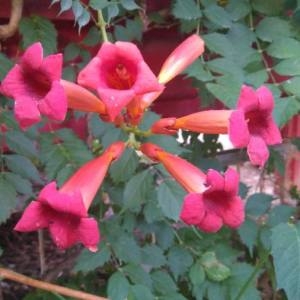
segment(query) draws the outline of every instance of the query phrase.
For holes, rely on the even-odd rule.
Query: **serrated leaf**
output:
[[[84,10],[84,9],[79,0],[73,0],[72,6],[72,10],[75,18],[75,21],[77,21],[79,17],[83,14]]]
[[[223,281],[228,278],[231,274],[231,273],[230,269],[219,261],[218,260],[214,252],[208,251],[210,252],[205,252],[201,257],[200,262],[204,268],[206,274],[209,279],[216,282],[220,282]]]
[[[69,10],[72,6],[72,2],[74,1],[70,0],[60,0],[60,10],[59,14],[64,13],[62,12]]]
[[[143,31],[143,25],[141,21],[137,19],[136,20],[132,20],[128,19],[125,24],[125,27],[120,25],[116,25],[114,29],[114,33],[117,40],[124,41],[131,41],[135,40],[140,41],[142,37]]]
[[[10,182],[14,187],[17,192],[24,195],[32,195],[32,185],[30,181],[21,177],[20,175],[14,173],[8,172],[4,172],[3,174],[6,180]]]
[[[259,216],[267,212],[271,205],[271,203],[274,199],[272,195],[270,195],[262,193],[258,193],[251,195],[248,199],[246,205],[246,213],[250,215],[257,216]]]
[[[163,250],[165,250],[171,247],[174,241],[175,235],[174,231],[170,226],[165,223],[161,223],[160,222],[159,227],[155,232],[158,246],[159,245]]]
[[[77,21],[79,29],[79,34],[81,29],[81,28],[88,24],[90,20],[91,19],[90,14],[87,10],[84,9],[82,13],[78,18]]]
[[[281,38],[274,40],[274,41],[267,49],[267,53],[271,56],[282,59],[297,57],[299,56],[300,50],[300,42],[297,40],[292,38],[286,37],[281,37]]]
[[[135,150],[131,149],[132,148],[127,148],[119,159],[111,165],[109,173],[115,183],[124,182],[130,179],[134,173],[139,164],[139,160]]]
[[[153,295],[148,287],[138,284],[130,287],[130,291],[132,296],[133,297],[129,299],[136,300],[142,300],[140,299],[147,300],[153,300],[155,299],[154,295]]]
[[[11,130],[11,131],[6,132],[5,139],[6,137],[6,142],[9,148],[10,149],[17,153],[28,157],[33,158],[37,157],[37,150],[35,145],[33,141],[26,136],[23,132],[15,130]]]
[[[85,45],[90,46],[94,46],[101,43],[100,35],[98,29],[94,26],[90,28],[87,34],[83,40],[82,43]],[[99,119],[98,115],[97,118]]]
[[[10,154],[12,155],[7,155],[6,154],[5,159],[8,169],[20,175],[37,183],[42,183],[39,173],[37,169],[33,163],[27,158],[23,156],[15,154]]]
[[[193,263],[193,258],[189,251],[184,248],[177,246],[175,246],[169,250],[167,257],[169,266],[176,280],[177,280],[179,275],[183,275]]]
[[[272,229],[271,244],[271,251],[275,268],[277,287],[279,290],[280,288],[284,289],[288,299],[300,299],[300,275],[299,277],[300,269],[300,238],[299,229],[295,225],[291,224],[280,224]]]
[[[110,277],[108,281],[107,292],[109,299],[114,300],[122,300],[126,299],[129,291],[129,283],[125,276],[121,273],[119,271],[117,272],[116,272]]]
[[[107,23],[110,23],[112,19],[118,15],[119,13],[119,8],[118,4],[114,3],[110,3],[110,5],[106,7],[107,13]]]
[[[278,17],[264,17],[259,23],[256,28],[256,33],[258,37],[262,40],[267,42],[271,42],[279,38],[280,37],[289,37],[293,36],[293,34],[289,22]]]
[[[108,6],[109,4],[110,6],[110,1],[106,0],[90,0],[89,5],[91,7],[96,10],[101,10]]]
[[[201,61],[199,59],[195,61],[191,66],[184,70],[184,75],[185,73],[187,77],[197,78],[196,79],[204,82],[213,80],[214,77],[213,76],[209,71],[205,69]]]
[[[215,4],[213,4],[203,10],[204,15],[213,23],[221,27],[226,29],[230,28],[232,24],[231,21],[230,15],[221,7]]]
[[[73,60],[79,56],[80,52],[80,47],[75,43],[69,43],[64,49],[64,61],[68,61]]]
[[[133,176],[127,183],[125,187],[124,194],[124,206],[133,210],[138,210],[140,209],[140,205],[145,202],[147,194],[151,190],[153,179],[152,175],[151,174],[148,169],[147,169]]]
[[[252,0],[254,1],[250,4],[253,6],[253,9],[263,14],[270,15],[277,15],[281,13],[284,7],[283,6],[285,1],[281,0],[263,0],[265,1],[257,0]]]
[[[133,10],[141,8],[136,4],[134,0],[121,0],[121,5],[127,10]]]
[[[129,262],[136,263],[140,263],[141,259],[141,249],[136,242],[134,238],[129,236],[124,233],[113,240],[110,241],[113,249],[118,258],[126,262],[131,263]],[[127,250],[130,249],[130,251]]]
[[[147,288],[152,288],[152,280],[149,274],[143,269],[141,265],[131,264],[129,264],[122,268],[125,275],[126,274],[132,282],[136,284],[140,284],[149,287]]]
[[[287,97],[283,98],[275,99],[275,107],[273,113],[274,118],[276,123],[280,128],[284,125],[295,115],[300,111],[300,103],[293,97]]]
[[[201,18],[202,14],[200,9],[194,0],[176,0],[172,9],[172,12],[175,17],[179,19],[190,20]]]
[[[147,245],[142,248],[142,263],[146,265],[148,265],[153,268],[157,268],[165,264],[166,262],[165,256],[164,255],[162,249],[155,245]]]
[[[48,55],[57,51],[57,32],[54,26],[48,19],[38,16],[33,16],[31,17],[27,17],[22,19],[19,26],[20,33],[21,33],[23,38],[22,42],[23,48],[26,48],[35,42],[41,42],[43,46],[44,51],[44,55]]]
[[[267,224],[272,227],[273,227],[282,223],[288,222],[291,217],[295,212],[295,207],[293,207],[286,205],[277,205],[279,206],[275,206],[270,212],[268,217]]]
[[[147,142],[150,142],[160,146],[161,147],[167,151],[169,151],[173,153],[174,154],[182,154],[183,152],[187,152],[187,150],[180,146],[180,145],[176,139],[174,137],[170,136],[155,134],[157,135],[153,135],[148,138],[147,137]]]
[[[88,272],[93,271],[97,268],[102,266],[107,262],[109,261],[110,257],[110,252],[108,248],[104,246],[105,247],[101,247],[99,251],[95,253],[92,252],[86,249],[83,250],[76,260],[76,263],[74,269],[75,272],[80,272],[78,271],[84,272]]]
[[[171,219],[177,221],[179,220],[179,216],[183,200],[185,194],[182,188],[175,182],[171,180],[165,180],[159,185],[158,190],[158,196],[157,194],[159,206],[161,207],[163,213],[166,217]]]
[[[171,293],[177,291],[177,287],[171,276],[166,272],[164,271],[156,271],[151,274],[151,275],[153,282],[153,286],[155,290],[163,295]]]
[[[300,97],[300,76],[296,77],[294,77],[289,79],[284,82],[283,83],[283,87],[288,93],[293,94],[298,97]]]
[[[230,0],[226,6],[225,5],[225,9],[229,14],[230,16],[233,21],[237,21],[243,18],[248,15],[251,11],[251,7],[248,1],[246,0]]]
[[[0,213],[0,223],[1,223],[7,220],[15,207],[17,202],[16,199],[16,191],[14,187],[5,177],[1,175],[0,178],[0,192],[1,190],[0,197],[0,208],[1,206]]]
[[[250,219],[246,219],[242,225],[238,228],[238,232],[242,241],[247,247],[251,256],[253,256],[253,249],[256,244],[257,239],[258,235],[258,226],[255,221],[254,221]]]
[[[300,58],[298,57],[296,58],[291,58],[285,59],[279,62],[274,68],[274,70],[278,73],[282,75],[295,76],[300,75]]]
[[[204,282],[205,278],[205,273],[203,268],[200,262],[198,261],[196,261],[192,266],[190,269],[189,274],[189,278],[194,286],[198,286],[202,284]]]
[[[6,54],[0,53],[0,80],[1,80],[5,77],[9,70],[13,67],[13,62],[5,55]]]

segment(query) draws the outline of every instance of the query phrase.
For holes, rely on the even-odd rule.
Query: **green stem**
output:
[[[108,42],[109,41],[108,38],[106,30],[106,25],[107,25],[103,17],[102,11],[100,10],[98,10],[98,22],[97,24],[101,31],[102,37],[104,42]]]

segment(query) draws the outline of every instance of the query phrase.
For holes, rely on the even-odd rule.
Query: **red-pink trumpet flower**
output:
[[[95,219],[89,217],[87,212],[104,178],[111,163],[120,157],[125,147],[124,143],[119,141],[114,143],[100,156],[88,162],[84,165],[76,172],[70,178],[61,188],[57,189],[55,182],[51,182],[42,189],[36,200],[31,202],[16,225],[14,229],[18,231],[25,232],[33,231],[44,228],[48,228],[55,244],[60,248],[65,249],[79,242],[92,251],[96,251],[100,239],[100,235],[97,223]]]
[[[62,73],[62,54],[49,55],[43,59],[43,47],[39,42],[30,46],[24,53],[19,62],[11,69],[3,80],[1,86],[1,92],[15,100],[14,107],[14,113],[16,119],[22,128],[26,128],[40,121],[42,114],[53,120],[60,121],[64,120],[67,110],[67,101],[65,93],[60,81]]]
[[[180,217],[186,224],[194,225],[206,232],[217,232],[224,224],[232,228],[238,228],[243,222],[245,217],[244,208],[244,203],[238,195],[238,186],[239,180],[237,172],[230,167],[223,175],[216,171],[211,169],[206,174],[185,160],[179,157],[165,151],[161,148],[151,143],[146,143],[141,146],[140,150],[148,157],[163,164],[167,170],[189,193],[184,199]]]

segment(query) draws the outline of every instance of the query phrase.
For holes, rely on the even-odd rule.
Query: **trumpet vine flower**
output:
[[[180,129],[187,130],[200,133],[213,134],[223,134],[228,132],[229,122],[229,118],[233,110],[208,110],[206,111],[202,111],[191,114],[178,118],[164,118],[157,121],[152,125],[151,132],[158,134],[175,134],[179,128]]]
[[[55,244],[60,248],[64,249],[80,242],[87,248],[92,251],[96,251],[100,236],[98,225],[95,219],[89,217],[87,212],[102,182],[111,163],[121,155],[126,145],[122,142],[115,142],[99,157],[88,162],[72,175],[61,188],[57,189],[55,182],[51,182],[44,187],[39,194],[36,200],[31,202],[16,225],[14,229],[18,231],[25,232],[33,231],[44,228],[48,228],[51,236]]]
[[[281,134],[272,116],[272,112],[274,108],[274,100],[271,92],[267,87],[262,86],[256,90],[249,86],[243,85],[240,94],[237,105],[237,110],[233,111],[230,117],[229,133],[230,139],[234,146],[238,148],[247,147],[247,152],[252,163],[256,165],[263,166],[269,157],[269,153],[267,145],[271,145],[278,144],[282,142]]]
[[[42,114],[53,120],[60,121],[64,120],[67,110],[67,99],[63,88],[60,82],[62,71],[62,54],[49,55],[43,59],[43,49],[41,43],[37,42],[29,47],[24,53],[19,62],[11,69],[3,80],[1,86],[1,92],[5,95],[14,99],[14,113],[16,119],[22,128],[26,128],[40,121]]]
[[[113,121],[121,112],[135,97],[151,92],[158,92],[163,89],[163,85],[159,84],[157,79],[145,62],[138,48],[133,43],[125,42],[117,42],[113,44],[109,42],[104,42],[97,54],[79,74],[78,79],[79,84],[97,91],[100,98],[104,103],[111,121]]]
[[[151,143],[146,143],[141,146],[140,150],[147,156],[153,160],[162,163],[167,170],[189,193],[184,199],[180,215],[180,218],[187,224],[196,226],[202,230],[208,232],[217,232],[224,224],[232,228],[238,228],[243,222],[245,217],[243,200],[238,196],[238,186],[239,180],[237,172],[230,167],[223,175],[216,171],[211,169],[206,174],[187,161],[179,157],[165,151],[161,148]]]
[[[193,34],[184,40],[180,45],[175,48],[165,61],[162,66],[158,76],[158,82],[162,84],[166,84],[167,83],[179,74],[196,60],[204,51],[204,42],[199,35]],[[155,91],[141,95],[137,102],[129,108],[129,114],[131,118],[135,120],[139,119],[143,112],[159,97],[163,90],[159,91]]]

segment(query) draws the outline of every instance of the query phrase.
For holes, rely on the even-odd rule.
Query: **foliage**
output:
[[[93,293],[98,293],[113,300],[134,299],[182,300],[187,299],[259,299],[264,291],[293,300],[300,298],[300,254],[298,209],[283,203],[273,205],[276,195],[270,195],[263,192],[247,194],[246,221],[237,231],[224,229],[214,234],[206,234],[193,227],[187,227],[178,220],[185,192],[158,164],[150,164],[133,149],[128,148],[121,158],[113,164],[92,208],[92,214],[100,221],[102,238],[98,252],[94,253],[84,250],[78,255],[71,278],[62,280],[62,284]],[[98,48],[101,41],[96,15],[101,9],[111,39],[135,42],[142,46],[147,32],[161,28],[179,27],[181,36],[198,31],[206,42],[206,53],[184,72],[183,76],[191,80],[201,99],[201,105],[213,107],[218,103],[234,109],[242,83],[257,88],[263,84],[267,85],[273,92],[275,99],[274,117],[278,126],[283,127],[300,109],[300,55],[299,15],[300,7],[297,1],[286,1],[232,0],[226,1],[204,0],[172,0],[167,10],[148,11],[144,5],[150,1],[120,0],[92,0],[88,2],[76,0],[52,0],[52,7],[59,7],[58,14],[72,11],[79,35],[85,32],[78,43],[69,43],[64,48],[64,79],[75,80],[78,73],[91,58],[90,48]],[[100,120],[98,115],[83,113],[69,115],[70,119],[78,120],[83,117],[88,127],[83,140],[77,136],[76,128],[63,125],[54,131],[45,120],[26,131],[19,130],[11,113],[12,101],[1,96],[0,135],[1,148],[0,201],[0,222],[4,223],[15,211],[22,210],[38,193],[47,181],[57,180],[60,185],[83,164],[102,151],[113,141],[130,139],[128,133]],[[157,135],[142,137],[142,141],[153,142],[171,152],[186,158],[204,169],[212,168],[225,170],[227,163],[220,159],[222,150],[217,137],[213,135],[204,136],[202,140],[190,133],[183,133],[183,142],[179,143],[175,137]],[[19,29],[21,36],[19,48],[23,49],[37,40],[41,42],[47,55],[56,52],[59,33],[52,22],[41,16],[31,16],[22,18]],[[268,170],[284,173],[283,159],[279,152],[272,150]],[[0,53],[0,80],[4,77],[14,63],[4,54]],[[158,117],[154,112],[147,112],[139,128],[146,131]],[[54,295],[32,292],[25,299],[60,299]],[[270,286],[258,287],[258,283],[264,274],[269,278]],[[99,275],[105,282],[103,288],[99,283]]]

